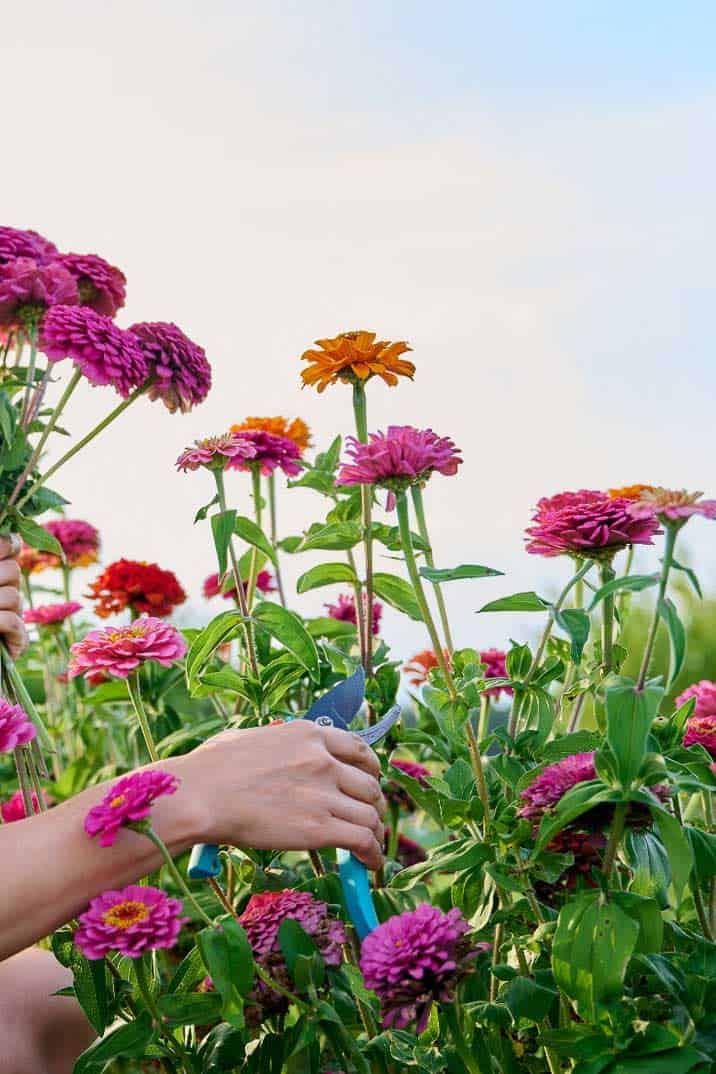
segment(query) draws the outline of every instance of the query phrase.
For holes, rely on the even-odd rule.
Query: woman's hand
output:
[[[379,784],[380,765],[373,751],[354,734],[332,728],[322,728],[309,721],[297,720],[286,724],[222,733],[187,755],[175,769],[182,779],[185,791],[193,796],[204,841],[271,849],[294,850],[339,847],[353,852],[368,868],[377,869],[382,865],[383,822],[386,806]]]
[[[4,641],[13,659],[17,658],[27,646],[28,641],[26,629],[20,614],[22,602],[19,589],[20,583],[20,570],[16,560],[20,547],[20,541],[14,536],[9,537],[0,537],[0,636]]]

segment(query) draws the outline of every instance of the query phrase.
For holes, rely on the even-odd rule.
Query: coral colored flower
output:
[[[175,793],[179,785],[179,780],[171,774],[153,769],[135,772],[118,780],[107,792],[102,800],[87,813],[84,823],[85,832],[91,837],[100,835],[99,844],[104,847],[113,845],[121,827],[135,825],[146,820],[150,814],[152,806],[158,797]]]
[[[26,609],[23,613],[23,619],[26,624],[35,624],[41,626],[51,626],[63,623],[67,619],[81,610],[81,605],[76,602],[60,602]]]
[[[694,744],[701,744],[712,756],[716,758],[716,712],[707,715],[693,716],[688,720],[682,744],[687,747]]]
[[[202,348],[191,340],[172,322],[147,322],[134,324],[129,329],[138,339],[147,361],[152,381],[149,391],[150,400],[161,399],[170,412],[180,410],[185,413],[205,399],[211,387],[212,379],[211,367]]]
[[[3,698],[0,698],[0,754],[12,751],[15,747],[23,745],[32,740],[36,735],[36,729],[20,706],[11,704]]]
[[[362,945],[360,966],[367,987],[375,991],[380,998],[384,1028],[404,1029],[414,1023],[418,1034],[426,1028],[433,1002],[453,1003],[458,982],[473,970],[473,963],[485,945],[476,945],[469,938],[470,927],[458,907],[446,913],[433,905],[423,904],[414,909],[391,917],[367,935]]]
[[[161,617],[169,616],[174,608],[186,600],[186,594],[172,571],[163,569],[156,564],[121,559],[109,565],[89,587],[88,598],[95,601],[95,613],[104,619],[129,607],[135,613],[146,613]]]
[[[119,328],[111,319],[85,306],[58,305],[51,308],[43,318],[40,334],[40,346],[50,361],[54,362],[69,358],[92,385],[99,386],[111,385],[123,398],[147,380],[149,371],[145,357],[135,336]]]
[[[222,589],[218,573],[215,573],[208,576],[203,583],[203,595],[207,600],[220,595],[225,599],[235,599],[238,594],[234,585],[227,589]],[[266,593],[272,592],[276,590],[271,573],[267,570],[263,570],[258,572],[256,579],[256,587],[259,592]],[[246,585],[244,582],[244,590]]]
[[[228,462],[228,469],[250,470],[254,465],[259,466],[261,474],[269,476],[279,467],[287,475],[293,477],[301,473],[301,467],[298,462],[301,456],[301,452],[296,443],[290,438],[255,429],[250,429],[234,435],[238,436],[252,444],[255,450],[248,462],[238,454]]]
[[[329,617],[339,621],[344,621],[357,625],[357,613],[355,599],[353,595],[340,594],[335,603],[325,604]],[[378,635],[380,627],[380,620],[382,616],[382,603],[373,600],[372,609],[372,635]],[[363,591],[362,600],[364,615],[367,615],[367,595]]]
[[[498,678],[507,678],[506,661],[506,652],[493,648],[479,652],[481,664],[485,665],[485,679]],[[483,691],[484,695],[489,697],[498,698],[503,691],[506,695],[513,695],[513,688],[506,686],[496,686]]]
[[[48,240],[33,230],[24,230],[0,225],[0,265],[18,258],[31,258],[42,263],[56,258],[58,253],[57,248]]]
[[[697,717],[716,715],[716,682],[704,679],[686,688],[675,700],[675,704],[678,709],[692,697],[696,699],[693,715]]]
[[[594,490],[580,490],[575,492],[565,492],[539,500],[531,525],[526,532],[529,538],[526,548],[530,553],[548,556],[567,554],[578,557],[610,559],[616,551],[633,544],[653,544],[652,538],[658,531],[658,522],[653,512],[643,517],[639,515],[637,502],[625,499],[613,498],[606,493]]]
[[[691,492],[654,487],[645,489],[635,503],[635,511],[639,517],[649,518],[651,514],[656,514],[663,524],[674,523],[684,524],[692,515],[700,515],[705,518],[716,519],[716,500],[703,500],[701,492]]]
[[[404,665],[403,670],[406,674],[410,683],[414,686],[420,686],[427,681],[430,671],[439,666],[434,650],[424,650],[414,655],[409,662]],[[448,651],[445,649],[445,658],[449,666],[450,658]]]
[[[225,470],[229,463],[236,459],[253,459],[256,454],[256,447],[241,434],[227,433],[219,436],[211,437],[196,441],[192,447],[187,447],[178,458],[176,464],[177,468],[185,472],[190,470],[194,471],[202,467]]]
[[[7,326],[37,323],[47,308],[58,305],[71,306],[79,300],[75,278],[58,262],[43,264],[29,258],[17,258],[0,266],[0,324]]]
[[[633,485],[617,488],[612,488],[608,489],[608,495],[613,499],[625,499],[634,501],[638,501],[645,492],[652,492],[655,487],[651,485],[638,483]]]
[[[17,557],[18,564],[22,572],[26,574],[36,573],[44,569],[48,566],[46,558],[48,554],[23,543],[20,552]],[[59,558],[55,556],[54,559]]]
[[[328,385],[336,383],[338,379],[348,383],[364,382],[374,376],[379,376],[389,386],[397,385],[399,376],[406,376],[412,379],[415,372],[415,364],[399,356],[411,349],[405,341],[396,342],[376,341],[375,333],[364,331],[343,333],[332,339],[317,340],[316,344],[321,350],[310,349],[304,352],[301,359],[309,363],[301,375],[304,386],[316,386],[319,392],[323,392]]]
[[[297,418],[290,421],[280,416],[266,418],[258,417],[249,417],[243,422],[231,426],[231,431],[239,433],[249,430],[256,430],[263,431],[292,440],[302,453],[310,446],[310,431],[303,419]]]
[[[386,432],[371,433],[367,444],[349,436],[347,451],[353,462],[342,463],[337,479],[337,485],[372,484],[387,488],[392,492],[397,493],[412,485],[424,483],[436,471],[446,476],[454,476],[462,460],[452,440],[439,437],[430,429],[420,430],[410,426],[389,426]]]
[[[74,942],[87,959],[101,959],[114,950],[128,957],[137,958],[149,950],[173,947],[183,926],[189,919],[182,916],[182,904],[180,900],[168,897],[160,889],[150,886],[129,885],[123,889],[107,891],[91,900],[89,907],[79,918],[79,926],[74,935]]]
[[[24,799],[21,791],[18,790],[6,801],[0,804],[0,813],[4,822],[9,823],[19,821],[26,818]],[[35,791],[32,791],[32,797],[33,809],[34,813],[40,812],[39,800]],[[43,791],[43,796],[46,807],[53,803],[53,799]]]
[[[99,671],[120,678],[126,678],[147,661],[155,661],[166,668],[185,655],[187,647],[182,635],[174,628],[160,619],[146,616],[138,619],[131,625],[120,627],[108,627],[89,632],[83,639],[72,646],[68,674],[71,679],[81,675],[87,678]]]
[[[71,253],[61,255],[59,261],[71,274],[76,281],[81,305],[89,307],[98,313],[113,318],[125,302],[126,292],[126,277],[120,270],[95,254],[84,255]]]

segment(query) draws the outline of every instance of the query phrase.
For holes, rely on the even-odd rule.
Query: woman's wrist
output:
[[[170,773],[178,779],[179,785],[175,793],[156,802],[152,811],[152,825],[174,856],[182,853],[198,842],[209,841],[212,811],[207,800],[205,783],[201,778],[199,767],[189,754],[153,764],[146,767]]]

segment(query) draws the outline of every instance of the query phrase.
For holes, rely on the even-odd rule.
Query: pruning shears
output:
[[[360,940],[379,925],[373,901],[366,867],[350,852],[337,848],[337,863],[344,897],[349,914]],[[347,730],[363,704],[365,693],[365,673],[360,666],[355,673],[335,686],[315,702],[302,718],[310,720],[321,726]],[[218,847],[210,844],[197,844],[192,851],[187,873],[191,879],[205,879],[217,877],[221,871]],[[369,745],[377,743],[389,732],[400,716],[401,706],[395,705],[374,725],[354,732]]]

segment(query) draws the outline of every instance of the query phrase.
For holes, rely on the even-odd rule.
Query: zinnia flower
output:
[[[423,846],[403,834],[399,834],[396,855],[397,861],[404,867],[409,867],[427,860],[427,852]]]
[[[36,324],[47,308],[60,304],[67,308],[78,301],[77,286],[74,277],[58,262],[43,264],[31,258],[17,258],[0,266],[0,324],[6,326]]]
[[[462,460],[452,440],[439,437],[430,429],[420,430],[410,426],[389,426],[386,432],[371,433],[367,444],[349,436],[347,451],[353,461],[341,465],[337,480],[337,485],[371,484],[387,488],[394,493],[400,492],[412,485],[421,485],[436,471],[446,476],[455,475]]]
[[[506,655],[504,651],[493,648],[479,652],[480,660],[485,667],[485,678],[507,678],[506,661]],[[489,697],[498,698],[503,691],[506,695],[513,695],[513,689],[508,686],[496,686],[483,691],[484,695]]]
[[[174,628],[160,619],[146,616],[137,619],[132,625],[120,627],[107,627],[89,632],[83,639],[72,646],[68,674],[71,679],[81,675],[87,678],[99,671],[120,678],[126,678],[146,661],[155,661],[166,668],[185,655],[187,647],[182,635]]]
[[[18,746],[24,745],[35,738],[37,732],[35,727],[20,706],[10,704],[5,698],[0,698],[0,753],[10,752]]]
[[[683,525],[691,516],[698,515],[710,519],[716,519],[716,500],[704,500],[702,492],[689,492],[685,490],[671,490],[663,488],[645,486],[640,496],[635,502],[635,511],[638,517],[649,518],[651,514],[655,514],[663,524],[676,523]]]
[[[43,263],[56,257],[58,253],[57,248],[48,240],[33,230],[24,230],[0,225],[0,265],[17,258],[31,258]]]
[[[18,790],[6,801],[0,805],[0,813],[4,822],[9,823],[19,821],[26,818],[24,799],[22,792]],[[40,812],[39,798],[34,790],[32,796],[33,809],[34,813]],[[48,807],[54,800],[43,791],[44,802]]]
[[[716,682],[704,679],[686,688],[675,700],[675,704],[678,709],[692,697],[696,699],[693,715],[697,717],[716,715]]]
[[[152,379],[149,391],[150,400],[161,399],[170,412],[180,410],[185,413],[205,399],[211,387],[212,380],[211,367],[202,348],[191,340],[172,322],[147,322],[133,324],[129,330],[136,336],[144,353]]]
[[[255,450],[253,455],[247,459],[238,454],[233,456],[228,463],[228,469],[250,470],[254,466],[258,466],[262,474],[269,476],[278,468],[291,477],[298,475],[302,471],[298,461],[302,453],[293,439],[256,429],[249,429],[235,435],[252,444]]]
[[[96,254],[78,254],[71,253],[61,255],[59,260],[63,267],[68,270],[76,281],[80,303],[105,316],[113,318],[125,302],[126,292],[126,277],[120,270]]]
[[[248,417],[243,422],[231,426],[231,432],[240,433],[249,430],[263,431],[292,440],[302,453],[310,446],[310,431],[303,419],[297,418],[290,421],[280,416],[266,418],[258,417]]]
[[[426,1028],[433,1002],[453,1003],[458,982],[473,970],[473,963],[484,946],[474,944],[469,938],[470,928],[460,909],[454,908],[446,913],[433,905],[423,904],[414,909],[391,917],[367,935],[362,945],[360,966],[367,987],[375,991],[380,998],[384,1028],[404,1029],[414,1023],[418,1034]]]
[[[308,349],[301,357],[310,364],[301,373],[304,386],[317,386],[319,393],[339,379],[348,383],[363,382],[377,375],[389,386],[397,385],[399,376],[406,376],[412,379],[415,372],[415,364],[399,356],[411,349],[406,342],[375,341],[375,333],[364,331],[346,332],[332,339],[317,340],[316,344],[321,350]]]
[[[431,773],[424,765],[406,758],[395,758],[390,760],[390,767],[394,768],[415,780],[423,787],[427,787]],[[408,811],[415,809],[415,803],[409,792],[400,784],[394,780],[390,780],[385,789],[385,796],[391,806]]]
[[[87,813],[84,823],[85,832],[91,837],[100,835],[99,844],[104,847],[113,845],[120,829],[125,826],[133,826],[146,820],[156,799],[164,795],[174,794],[179,787],[179,780],[171,774],[153,769],[135,772],[118,780],[107,792],[102,800]]]
[[[60,624],[77,612],[81,610],[81,604],[74,602],[61,602],[26,609],[23,613],[23,619],[26,624],[34,624],[45,627]]]
[[[357,625],[357,613],[355,599],[353,595],[340,594],[335,603],[325,604],[329,617],[339,621],[344,621]],[[380,602],[374,601],[372,605],[372,635],[378,635],[380,627],[380,620],[382,616],[382,606]],[[367,616],[367,594],[363,591],[362,600],[364,612]]]
[[[211,437],[195,441],[194,446],[186,448],[178,458],[176,464],[178,469],[183,471],[196,470],[202,467],[225,470],[229,463],[235,459],[253,459],[256,454],[256,447],[241,434],[227,433],[219,436]]]
[[[403,670],[408,677],[408,681],[414,686],[419,687],[427,681],[430,671],[439,666],[437,658],[433,650],[424,650],[414,655],[409,662],[404,665]],[[449,667],[450,663],[450,657],[449,652],[445,649],[445,658]]]
[[[610,559],[616,551],[634,544],[653,544],[652,538],[658,531],[658,522],[653,512],[641,518],[635,501],[611,497],[606,493],[594,490],[580,490],[575,492],[566,492],[540,499],[533,517],[534,524],[525,531],[530,538],[526,547],[528,552],[548,556],[567,554],[577,557]]]
[[[599,832],[586,832],[563,829],[547,844],[546,851],[555,854],[571,854],[574,860],[559,877],[556,882],[550,883],[538,880],[535,884],[535,891],[539,899],[549,905],[554,905],[558,896],[575,889],[580,883],[592,889],[597,886],[597,882],[592,875],[592,871],[600,869],[607,842],[606,836]]]
[[[203,584],[203,595],[207,600],[220,595],[225,599],[235,599],[238,594],[234,585],[227,589],[223,589],[218,573],[213,573],[206,578]],[[267,570],[263,570],[258,572],[256,579],[256,586],[257,590],[263,593],[268,593],[276,590],[271,573]],[[246,585],[244,582],[244,590]]]
[[[137,339],[132,333],[122,330],[109,318],[86,306],[57,305],[51,308],[43,318],[40,335],[40,347],[52,363],[69,357],[90,383],[97,386],[111,385],[123,398],[147,380],[149,372],[147,361]]]
[[[186,600],[186,594],[173,572],[161,568],[156,564],[121,559],[109,565],[89,587],[88,598],[95,601],[95,613],[104,619],[129,607],[135,613],[146,613],[161,617],[169,616],[174,608]]]
[[[686,747],[695,744],[701,744],[712,756],[716,758],[716,712],[705,715],[695,715],[688,720],[682,744]]]
[[[80,566],[88,566],[97,561],[100,544],[99,532],[95,527],[83,520],[74,520],[62,518],[45,523],[44,527],[58,542],[62,548],[67,566],[73,568]],[[56,557],[53,566],[60,566],[60,560]]]
[[[189,919],[181,916],[183,908],[180,900],[168,897],[160,889],[149,886],[130,885],[124,889],[107,891],[91,900],[89,907],[79,918],[79,926],[74,935],[74,942],[87,959],[101,959],[114,950],[130,958],[137,958],[149,950],[173,947],[183,926]]]

